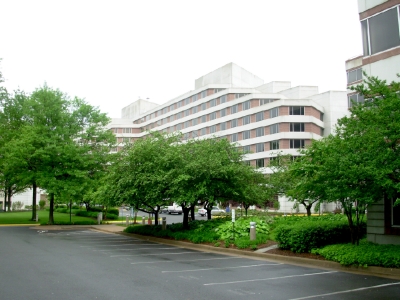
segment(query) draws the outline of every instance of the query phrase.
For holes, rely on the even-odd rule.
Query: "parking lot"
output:
[[[0,232],[1,239],[8,230],[16,239],[21,238],[25,241],[17,241],[16,245],[25,244],[27,253],[33,260],[26,259],[32,266],[27,266],[19,271],[11,259],[13,254],[4,242],[0,244],[0,252],[8,255],[8,262],[4,264],[0,272],[1,276],[0,287],[3,292],[2,299],[21,299],[21,289],[6,288],[3,284],[24,280],[27,288],[38,279],[41,289],[35,289],[37,294],[41,290],[40,299],[126,299],[135,297],[139,299],[307,299],[396,299],[400,293],[400,281],[313,268],[308,268],[259,260],[191,250],[139,240],[131,237],[88,230],[72,231],[54,231],[32,230],[25,228],[2,228]],[[48,295],[46,287],[50,287],[53,281],[52,298]],[[17,253],[14,248],[14,254],[21,256],[22,248]],[[30,273],[34,267],[36,276]],[[13,272],[6,272],[7,268],[11,268]]]

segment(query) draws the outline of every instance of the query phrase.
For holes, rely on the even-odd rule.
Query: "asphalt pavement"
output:
[[[240,254],[221,248],[221,252],[216,252],[216,248],[199,245],[185,246],[176,241],[160,244],[158,240],[147,237],[140,237],[120,233],[123,227],[114,225],[98,225],[90,228],[82,226],[66,227],[62,226],[12,227],[0,227],[0,251],[2,255],[0,273],[1,300],[16,299],[165,299],[321,299],[395,299],[400,293],[400,280],[373,276],[366,274],[354,274],[337,269],[310,264],[301,266],[271,258],[267,254],[259,253]]]

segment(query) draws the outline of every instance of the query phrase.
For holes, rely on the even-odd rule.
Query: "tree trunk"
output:
[[[311,211],[312,205],[306,205],[305,208],[306,208],[307,216],[310,217],[311,215]]]
[[[4,212],[6,212],[7,202],[7,192],[5,188],[4,190]]]
[[[187,208],[182,206],[183,214],[183,228],[185,229],[189,229],[189,224],[188,220],[189,214],[191,208]]]
[[[159,225],[159,210],[157,210],[154,212],[155,218],[155,225]]]
[[[49,215],[49,219],[48,223],[49,225],[53,225],[54,223],[54,218],[53,214],[54,208],[54,194],[52,193],[50,193],[50,204]]]
[[[8,211],[11,211],[11,193],[12,195],[11,187],[9,187],[7,193],[8,201],[7,203],[8,207]]]
[[[32,189],[33,190],[32,193],[32,221],[36,220],[36,215],[37,209],[36,205],[37,201],[36,196],[37,189],[36,182],[33,182]]]
[[[211,215],[211,208],[210,210],[207,206],[206,211],[207,209],[207,220],[211,220],[212,216]]]
[[[192,206],[190,211],[191,213],[191,220],[194,221],[195,219],[195,206]]]

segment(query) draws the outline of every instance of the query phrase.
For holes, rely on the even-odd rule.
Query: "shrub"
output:
[[[40,210],[41,210],[45,207],[46,201],[44,200],[40,200],[39,203]]]
[[[116,220],[118,219],[118,215],[113,214],[109,213],[106,214],[106,219],[109,220]],[[96,212],[96,218],[97,216],[98,212],[97,214]]]
[[[309,252],[314,248],[319,248],[326,245],[342,243],[348,243],[350,240],[350,230],[346,220],[336,221],[321,220],[315,221],[313,217],[309,218],[302,217],[303,219],[299,222],[291,224],[282,224],[276,227],[274,231],[276,241],[278,242],[280,248],[285,249],[289,249],[294,252]],[[364,234],[366,227],[364,222]],[[289,219],[293,217],[288,217]]]
[[[219,235],[221,240],[225,240],[231,238],[233,235],[233,231],[235,234],[235,238],[245,237],[249,237],[250,227],[250,222],[256,222],[257,233],[262,234],[268,235],[270,228],[269,224],[267,224],[266,219],[255,217],[242,217],[237,219],[233,228],[232,222],[225,222],[219,225],[215,230]]]
[[[249,237],[241,237],[235,240],[234,243],[237,248],[242,249],[256,247],[257,249],[257,245],[265,243],[268,239],[268,235],[262,234],[258,234],[257,232],[256,239],[257,240],[251,241],[250,241]]]
[[[118,216],[119,216],[119,209],[117,208],[110,208],[108,209],[107,210],[107,216],[108,214],[112,214]]]
[[[57,208],[53,211],[60,213],[67,213],[68,212],[69,214],[69,210],[66,208]]]
[[[12,210],[15,211],[16,211],[22,210],[22,208],[24,205],[24,203],[20,201],[14,201],[16,202],[12,202],[11,207],[12,205]]]
[[[88,211],[93,212],[102,212],[103,210],[103,208],[98,206],[92,206],[94,207],[90,207]]]
[[[369,266],[377,266],[389,268],[400,268],[400,245],[378,245],[362,240],[358,246],[350,244],[329,245],[322,248],[312,250],[312,253],[322,255],[325,259],[334,261],[347,266],[352,265],[368,267]]]

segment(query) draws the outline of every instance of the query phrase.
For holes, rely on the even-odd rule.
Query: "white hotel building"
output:
[[[177,131],[182,132],[185,139],[197,138],[224,137],[235,143],[249,153],[244,159],[267,174],[269,161],[275,157],[279,151],[285,154],[299,155],[297,150],[309,144],[313,140],[331,134],[338,119],[342,117],[347,113],[347,91],[331,91],[320,93],[317,86],[305,86],[291,87],[291,83],[287,81],[266,82],[232,62],[214,71],[195,80],[195,90],[186,93],[161,105],[144,100],[139,100],[122,109],[122,119],[113,119],[109,126],[117,136],[118,145],[115,151],[120,150],[126,142],[132,142],[148,134],[148,130],[170,133]],[[289,202],[284,197],[280,197],[280,211],[287,212],[294,212],[293,202]],[[333,209],[327,205],[321,209],[326,210]]]

